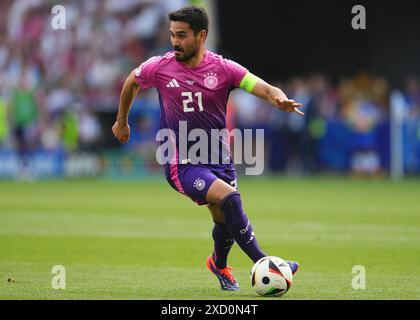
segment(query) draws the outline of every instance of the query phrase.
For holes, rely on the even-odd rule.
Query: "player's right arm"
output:
[[[130,135],[130,127],[128,123],[128,115],[132,106],[133,102],[135,98],[138,94],[140,90],[140,86],[135,80],[135,71],[132,71],[126,80],[123,87],[120,97],[119,107],[116,121],[112,128],[113,133],[116,138],[122,143],[128,142]]]
[[[142,91],[156,86],[155,79],[155,72],[161,60],[161,56],[156,56],[150,58],[139,66],[139,67],[132,71],[125,82],[121,93],[119,107],[116,121],[112,129],[114,135],[120,142],[124,143],[128,141],[130,136],[130,128],[128,122],[128,116],[134,100],[140,91],[140,87]]]

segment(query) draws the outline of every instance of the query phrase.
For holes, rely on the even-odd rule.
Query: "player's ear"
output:
[[[206,40],[207,34],[206,30],[200,30],[202,31],[198,32],[198,35],[199,39],[203,41],[204,42]]]

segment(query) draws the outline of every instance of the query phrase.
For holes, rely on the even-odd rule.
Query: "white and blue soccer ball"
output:
[[[288,263],[278,257],[272,256],[268,256],[262,258],[255,263],[251,271],[250,275],[252,288],[261,296],[270,296],[275,297],[284,295],[290,288],[293,282],[293,278],[292,271]]]

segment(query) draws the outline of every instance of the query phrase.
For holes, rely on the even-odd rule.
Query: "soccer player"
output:
[[[236,88],[240,88],[269,102],[278,109],[303,115],[298,108],[302,105],[286,97],[283,91],[270,85],[250,72],[242,66],[206,49],[204,45],[208,32],[208,16],[204,9],[192,6],[183,8],[169,14],[170,24],[170,39],[174,50],[163,55],[151,58],[132,71],[126,80],[122,90],[117,118],[112,130],[115,137],[122,143],[127,142],[130,136],[130,128],[128,124],[128,115],[134,99],[140,91],[153,87],[158,89],[161,112],[161,127],[172,130],[175,134],[173,144],[178,147],[180,143],[186,143],[186,137],[180,133],[181,122],[187,123],[188,132],[197,128],[204,129],[210,137],[212,129],[225,129],[226,108],[229,92]],[[222,290],[238,291],[240,286],[227,265],[227,257],[235,241],[254,263],[266,255],[259,247],[252,227],[242,207],[241,196],[236,187],[236,174],[231,156],[228,163],[217,163],[193,164],[189,159],[179,158],[179,150],[175,149],[174,160],[165,165],[165,174],[170,185],[179,192],[189,197],[200,205],[206,205],[210,211],[214,222],[212,233],[214,244],[213,253],[206,259],[206,267],[217,276]],[[296,262],[288,261],[294,275],[299,266]],[[220,143],[226,147],[226,142],[221,138]]]

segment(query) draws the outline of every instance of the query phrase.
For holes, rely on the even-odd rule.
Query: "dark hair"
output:
[[[190,27],[194,32],[195,36],[199,31],[205,30],[208,34],[209,20],[208,16],[204,8],[193,6],[184,7],[176,11],[169,13],[168,17],[172,21],[179,21],[188,23]]]

